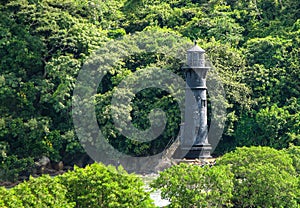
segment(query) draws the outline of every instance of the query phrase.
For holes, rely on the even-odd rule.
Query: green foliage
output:
[[[291,174],[295,174],[295,171],[292,164],[292,160],[288,154],[281,150],[280,151],[269,147],[263,147],[257,146],[259,147],[239,147],[234,151],[226,154],[221,157],[217,162],[218,165],[225,165],[232,164],[231,168],[234,172],[238,171],[239,167],[246,166],[252,164],[262,163],[265,164],[269,163],[272,164],[277,167],[280,167],[280,169],[288,172]]]
[[[290,114],[289,110],[291,107],[280,108],[276,105],[262,109],[260,109],[259,112],[255,112],[242,116],[237,126],[235,134],[236,140],[239,146],[251,146],[255,145],[268,146],[278,149],[286,148],[290,143],[297,145],[299,144],[299,122],[294,119],[299,118],[299,113],[294,114]]]
[[[71,208],[75,206],[75,202],[68,202],[66,195],[67,189],[62,185],[55,179],[54,179],[49,176],[45,175],[38,178],[32,178],[28,181],[21,183],[9,190],[2,187],[0,189],[0,206],[6,208],[17,208],[34,207],[38,208],[51,207],[56,207]]]
[[[287,40],[277,37],[267,36],[269,37],[259,38],[254,38],[249,40],[245,43],[246,47],[246,55],[249,65],[259,64],[263,65],[267,68],[278,67],[287,55],[287,51],[286,50],[287,44],[285,43]]]
[[[167,112],[167,128],[158,140],[149,143],[133,142],[128,138],[124,138],[113,125],[110,113],[110,99],[117,85],[127,76],[138,70],[146,68],[165,68],[182,76],[181,64],[185,57],[175,58],[173,51],[165,52],[165,44],[172,44],[184,52],[188,46],[188,39],[182,43],[164,37],[163,33],[170,33],[196,40],[205,50],[215,69],[208,76],[219,74],[226,93],[226,99],[221,102],[228,110],[227,119],[222,141],[217,150],[216,154],[222,154],[238,146],[264,145],[280,149],[291,143],[300,145],[300,129],[299,125],[300,93],[299,85],[300,79],[300,41],[299,0],[280,1],[276,0],[203,0],[199,1],[187,0],[145,0],[141,1],[129,0],[108,1],[96,0],[4,0],[0,6],[0,104],[0,161],[4,171],[8,165],[19,158],[22,162],[17,167],[30,170],[32,164],[23,161],[36,160],[47,155],[51,161],[57,162],[61,160],[66,164],[73,165],[78,157],[84,153],[75,133],[71,117],[72,104],[71,99],[77,75],[85,60],[98,49],[101,54],[104,45],[110,40],[125,37],[127,50],[135,52],[110,69],[98,89],[96,110],[99,126],[111,144],[120,151],[129,154],[143,156],[155,154],[163,150],[170,139],[178,134],[179,126],[179,111],[172,97],[166,92],[148,89],[139,93],[133,101],[133,105],[127,110],[135,127],[144,130],[150,126],[148,116],[151,109],[160,108]],[[134,34],[138,31],[148,31],[156,34],[155,39],[140,35],[138,40],[132,40],[125,34]],[[13,180],[23,171],[5,171],[0,177]],[[133,47],[133,42],[146,47],[151,52],[138,51]],[[104,60],[114,60],[116,54],[111,53]]]
[[[289,154],[293,161],[293,165],[299,177],[300,171],[300,146],[290,145],[289,148],[286,149],[286,152]]]
[[[8,1],[0,5],[1,15],[0,21],[1,27],[0,35],[1,43],[0,52],[1,60],[0,64],[1,76],[0,101],[2,105],[0,109],[1,114],[0,137],[0,142],[7,142],[6,156],[15,156],[21,159],[29,157],[35,160],[47,155],[53,161],[65,160],[73,163],[72,158],[83,151],[74,133],[71,117],[71,97],[77,73],[80,69],[85,57],[98,48],[107,37],[107,31],[98,26],[99,20],[106,29],[118,28],[109,24],[116,19],[107,16],[107,12],[103,13],[101,17],[98,11],[104,9],[108,11],[113,8],[117,9],[121,4],[108,2],[96,1],[101,4],[101,9],[90,4],[86,1],[22,1]],[[101,20],[105,15],[108,19],[106,23]],[[93,18],[94,14],[99,15],[94,22]]]
[[[178,104],[171,94],[171,92],[179,94],[183,92],[174,92],[174,86],[168,86],[168,92],[154,87],[149,87],[152,81],[143,80],[140,87],[146,87],[147,89],[142,90],[137,93],[133,93],[135,89],[121,89],[117,86],[126,79],[127,86],[137,82],[138,77],[133,73],[139,71],[146,76],[157,76],[157,80],[165,80],[154,72],[158,69],[165,69],[179,73],[181,72],[180,65],[182,64],[179,59],[178,54],[185,49],[189,43],[185,40],[179,42],[180,36],[173,31],[165,29],[149,28],[147,31],[135,34],[134,36],[127,36],[113,44],[108,43],[103,49],[98,51],[101,54],[103,62],[98,63],[99,58],[92,59],[91,62],[100,66],[106,65],[116,59],[120,59],[116,65],[109,65],[111,69],[105,77],[98,89],[98,93],[96,96],[96,113],[98,122],[102,132],[113,147],[124,153],[136,156],[144,156],[156,154],[162,151],[171,138],[178,134],[181,116]],[[160,109],[165,112],[167,121],[165,129],[158,139],[148,142],[144,142],[134,134],[131,138],[126,138],[120,134],[120,130],[114,124],[112,114],[120,120],[124,126],[129,128],[125,121],[131,122],[134,128],[141,130],[147,130],[150,126],[149,118],[148,116],[153,109]],[[116,97],[121,97],[128,105],[117,106],[111,105],[111,100],[114,93]],[[109,54],[101,51],[110,48],[114,47]],[[158,120],[153,124],[158,127],[162,125]],[[123,53],[128,55],[124,56],[119,55]],[[89,137],[85,139],[89,142]]]
[[[20,198],[13,193],[14,192],[3,187],[0,187],[0,207],[5,208],[15,208],[19,207],[22,208],[24,207]]]
[[[45,175],[38,178],[30,178],[30,180],[22,183],[18,185],[11,190],[12,194],[18,197],[23,205],[19,207],[58,207],[69,208],[74,207],[75,203],[73,202],[68,203],[69,199],[66,196],[67,191],[66,187],[62,185],[56,180],[51,178],[50,176]]]
[[[144,191],[144,185],[142,181],[137,175],[129,174],[120,167],[117,169],[111,166],[106,167],[105,165],[95,163],[85,168],[81,168],[75,167],[74,171],[70,171],[54,178],[47,175],[44,175],[37,178],[30,177],[29,181],[25,181],[8,190],[0,187],[0,207],[8,207],[15,208],[32,207],[41,208],[48,207],[61,207],[65,208],[78,207],[142,207],[140,208],[149,207],[155,207],[148,193]]]
[[[126,173],[120,166],[118,170],[111,166],[106,167],[101,164],[95,163],[82,169],[82,168],[75,167],[74,171],[68,172],[58,177],[58,181],[66,187],[67,191],[66,197],[71,201],[76,202],[76,207],[150,207],[154,207],[148,193],[144,191],[142,180],[136,176]]]
[[[27,158],[18,158],[17,156],[13,155],[11,156],[5,157],[1,159],[0,168],[0,181],[12,181],[14,182],[18,180],[19,178],[19,176],[28,176],[33,173],[34,167],[35,166],[34,163],[33,159],[29,157]]]
[[[241,25],[239,25],[233,17],[233,13],[230,8],[230,7],[225,5],[216,3],[216,4],[211,6],[207,12],[208,13],[203,13],[197,12],[196,17],[192,18],[192,20],[188,22],[183,26],[179,27],[179,31],[183,34],[192,39],[197,39],[199,38],[208,40],[215,39],[224,43],[228,43],[234,45],[239,44],[243,39],[242,33],[244,29]]]
[[[242,207],[254,207],[252,206],[261,207],[265,206],[270,207],[298,207],[297,199],[299,195],[298,179],[294,176],[285,171],[283,171],[278,167],[271,164],[260,164],[262,163],[254,164],[253,163],[245,167],[240,167],[239,173],[242,177],[237,179],[239,184],[235,186],[234,190],[236,193],[233,200],[236,201],[237,206]]]
[[[162,197],[169,200],[171,202],[170,207],[232,207],[231,200],[233,188],[233,175],[227,166],[221,166],[211,167],[207,166],[201,167],[199,166],[182,163],[174,166],[160,173],[159,177],[150,185],[154,188],[161,190]]]
[[[293,161],[289,154],[282,150],[280,151],[267,147],[252,147],[250,148],[244,147],[242,148],[237,148],[236,151],[226,154],[217,161],[217,165],[230,165],[230,169],[234,175],[233,203],[239,207],[265,207],[263,206],[272,207],[297,207],[299,204],[300,189],[299,188],[299,179],[297,176],[295,169],[293,165]]]

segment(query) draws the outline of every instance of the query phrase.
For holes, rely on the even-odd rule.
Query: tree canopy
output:
[[[156,88],[143,90],[137,94],[129,110],[134,127],[145,130],[150,126],[148,115],[152,109],[159,108],[167,112],[167,126],[160,139],[149,143],[140,143],[124,138],[114,126],[110,113],[110,100],[116,86],[129,75],[141,69],[160,68],[167,69],[183,77],[181,60],[175,59],[173,54],[159,54],[156,50],[159,44],[173,44],[178,48],[186,46],[196,39],[200,46],[206,50],[209,59],[213,65],[213,71],[218,73],[226,94],[227,119],[224,132],[215,154],[220,155],[239,146],[263,145],[281,149],[292,145],[300,145],[300,123],[299,119],[300,99],[300,38],[300,2],[296,0],[281,1],[275,0],[251,0],[246,2],[239,0],[165,0],[161,1],[153,0],[113,0],[109,1],[95,0],[7,0],[0,3],[0,116],[0,177],[8,176],[10,167],[16,167],[17,172],[10,173],[9,178],[28,173],[36,160],[46,155],[53,162],[65,161],[63,163],[72,165],[86,154],[76,135],[72,119],[72,96],[78,74],[85,62],[97,51],[102,49],[110,41],[124,39],[140,32],[149,31],[158,35],[156,41],[151,41],[146,35],[136,36],[141,44],[148,44],[156,53],[139,51],[124,58],[106,75],[99,86],[95,100],[98,123],[112,145],[124,153],[136,156],[146,156],[162,151],[171,139],[179,133],[180,118],[178,106],[170,94]],[[185,40],[179,43],[164,33],[170,33]]]

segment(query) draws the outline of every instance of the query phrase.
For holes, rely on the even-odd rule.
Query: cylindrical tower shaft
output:
[[[210,67],[205,67],[205,51],[199,47],[195,44],[196,45],[187,51],[187,65],[184,67],[186,80],[186,87],[192,90],[194,98],[197,104],[194,104],[193,105],[186,92],[185,109],[185,121],[182,130],[181,146],[184,150],[184,148],[192,147],[190,151],[187,155],[187,157],[208,158],[210,157],[211,146],[208,141],[208,135],[207,112],[207,98],[206,75]]]

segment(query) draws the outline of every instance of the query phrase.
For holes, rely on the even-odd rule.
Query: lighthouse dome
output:
[[[195,44],[192,48],[188,49],[187,52],[194,52],[205,53],[205,50],[200,47],[199,46]]]
[[[205,60],[204,53],[205,55],[205,50],[204,50],[197,45],[195,44],[193,47],[187,50],[187,65],[190,67],[204,67],[205,65]]]

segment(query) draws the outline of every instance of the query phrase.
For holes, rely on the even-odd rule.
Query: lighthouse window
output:
[[[198,58],[198,54],[197,53],[193,53],[193,65],[196,66],[197,64]]]
[[[201,107],[205,107],[206,105],[206,100],[201,100]]]

